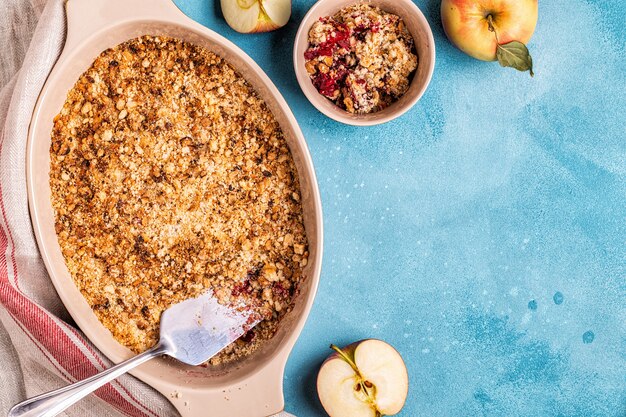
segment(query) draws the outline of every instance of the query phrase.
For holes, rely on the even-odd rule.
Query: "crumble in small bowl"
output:
[[[424,15],[412,0],[357,0],[353,1],[319,0],[308,11],[301,22],[294,41],[293,56],[294,70],[300,88],[311,104],[322,113],[333,120],[350,125],[359,126],[372,126],[388,122],[404,114],[418,102],[428,87],[434,71],[435,61],[435,43],[431,28]],[[381,10],[383,14],[396,15],[403,23],[403,27],[413,40],[411,51],[416,57],[418,63],[417,68],[408,75],[408,85],[403,94],[386,102],[374,111],[366,112],[361,108],[359,112],[349,112],[344,104],[338,105],[337,102],[320,93],[316,87],[309,72],[311,65],[320,66],[316,61],[308,65],[304,54],[313,46],[309,39],[309,34],[316,23],[321,19],[333,18],[344,9],[352,5],[370,5]],[[332,63],[325,57],[317,60],[327,66]],[[353,88],[359,86],[355,81]],[[353,106],[355,100],[350,96]]]
[[[333,15],[319,18],[312,26],[308,34],[309,48],[304,52],[305,66],[311,80],[318,92],[348,112],[362,114],[376,112],[389,106],[408,90],[411,76],[418,67],[418,57],[415,51],[414,41],[404,22],[400,17],[369,4],[358,3],[342,9]]]

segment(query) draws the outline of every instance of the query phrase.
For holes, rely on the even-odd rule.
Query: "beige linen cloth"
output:
[[[0,0],[0,416],[6,415],[11,406],[25,399],[87,377],[112,365],[75,327],[51,283],[38,252],[31,226],[28,209],[25,172],[25,156],[28,125],[39,93],[64,44],[65,36],[65,13],[63,0]],[[109,417],[126,416],[178,416],[177,412],[163,396],[145,384],[129,375],[125,375],[68,409],[64,415]],[[208,407],[206,416],[212,416]],[[274,417],[290,415],[283,413]]]

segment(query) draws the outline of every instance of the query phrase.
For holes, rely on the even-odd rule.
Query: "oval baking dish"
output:
[[[27,175],[29,203],[34,230],[44,262],[60,297],[81,330],[108,358],[117,363],[133,355],[131,351],[119,344],[99,321],[77,288],[67,269],[56,237],[49,179],[51,131],[54,117],[62,107],[68,92],[79,77],[102,51],[133,38],[147,34],[173,37],[204,47],[226,59],[254,88],[263,99],[281,126],[297,167],[301,188],[303,212],[310,253],[299,295],[295,298],[293,310],[284,317],[275,336],[261,348],[242,361],[217,367],[190,367],[172,360],[160,359],[142,364],[132,374],[157,389],[173,402],[183,416],[205,416],[208,409],[214,415],[237,417],[267,416],[282,411],[284,404],[282,385],[285,363],[311,308],[319,280],[322,254],[322,215],[320,197],[312,162],[305,140],[289,107],[269,78],[244,52],[224,38],[188,18],[169,0],[70,0],[66,3],[68,30],[65,47],[42,90],[31,121],[27,149]],[[174,391],[183,394],[171,398]]]

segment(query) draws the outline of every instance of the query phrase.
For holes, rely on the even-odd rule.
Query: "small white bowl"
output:
[[[303,92],[310,102],[321,112],[332,119],[346,124],[358,126],[370,126],[384,123],[399,117],[411,108],[422,96],[431,80],[435,62],[435,47],[433,35],[430,26],[420,9],[410,0],[320,0],[307,12],[300,25],[295,39],[293,60],[297,80]],[[309,45],[308,34],[311,27],[320,17],[331,16],[343,8],[356,3],[368,3],[401,17],[414,39],[418,58],[418,66],[407,92],[395,102],[385,109],[376,112],[365,114],[354,114],[347,112],[319,93],[313,84],[305,68],[305,61],[304,54]]]

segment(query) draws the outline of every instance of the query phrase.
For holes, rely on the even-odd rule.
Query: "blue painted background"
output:
[[[324,415],[315,393],[315,376],[331,342],[342,345],[366,337],[382,338],[397,347],[409,365],[410,391],[402,416],[626,416],[626,40],[625,1],[540,0],[538,26],[529,46],[535,62],[535,77],[464,56],[447,41],[441,29],[438,0],[416,1],[432,25],[438,51],[433,81],[421,101],[404,117],[383,126],[364,128],[344,126],[318,113],[299,90],[292,68],[292,45],[297,26],[313,1],[295,0],[289,26],[271,34],[239,35],[224,23],[217,0],[177,0],[185,13],[235,42],[263,67],[289,102],[307,138],[316,167],[324,206],[326,235],[323,274],[314,309],[290,359],[285,380],[286,409],[302,417]]]

